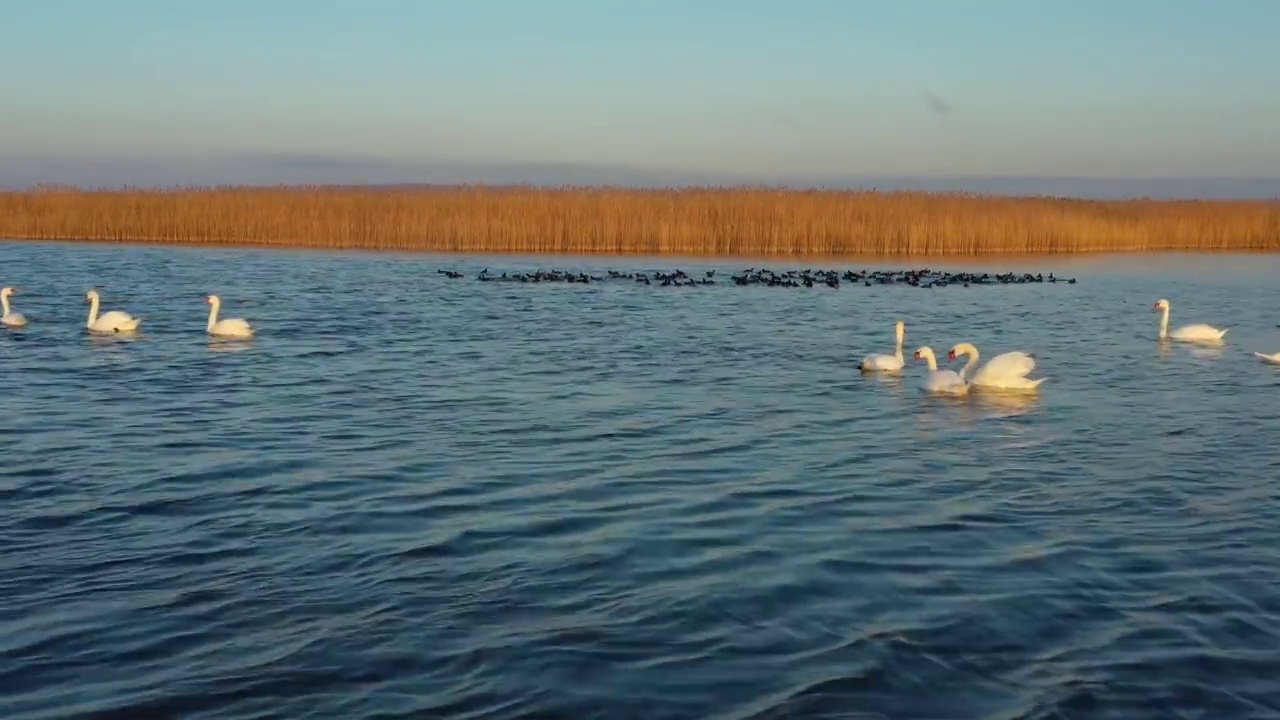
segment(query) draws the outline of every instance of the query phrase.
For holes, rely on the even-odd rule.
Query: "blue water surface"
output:
[[[736,287],[723,277],[747,266],[871,269],[905,262],[486,257],[0,242],[0,277],[31,326],[0,332],[0,711],[5,720],[81,718],[546,718],[763,720],[767,718],[1280,718],[1280,370],[1250,353],[1280,351],[1280,256],[1188,255],[977,261],[968,270],[1055,272],[1079,283],[970,287]],[[929,398],[911,350],[929,344],[942,357],[958,341],[974,342],[987,358],[1014,348],[1036,354],[1039,397]],[[716,286],[481,283],[473,277],[482,270],[718,270]],[[1159,343],[1153,302],[1171,299],[1174,325],[1202,321],[1232,328],[1220,349]],[[87,288],[98,288],[104,304],[145,318],[137,338],[91,337],[84,328]],[[250,343],[208,340],[203,295],[213,292],[260,332]],[[894,320],[906,320],[909,368],[900,379],[861,376],[855,365],[868,352],[892,352]]]

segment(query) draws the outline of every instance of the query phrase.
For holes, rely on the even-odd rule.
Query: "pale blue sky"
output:
[[[354,162],[373,180],[381,168],[470,163],[605,165],[757,177],[1017,175],[1120,177],[1260,176],[1280,174],[1280,3],[1267,0],[972,0],[645,0],[5,0],[0,26],[0,154],[14,173],[143,172],[137,168],[220,167],[220,172],[252,174],[276,162],[299,171]]]

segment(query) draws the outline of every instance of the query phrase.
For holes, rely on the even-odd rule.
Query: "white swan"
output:
[[[218,321],[217,317],[220,307],[220,298],[216,295],[208,295],[205,300],[210,306],[207,327],[207,333],[214,336],[246,338],[253,336],[253,330],[247,321],[241,318],[229,318]]]
[[[5,287],[0,290],[0,303],[3,313],[0,317],[0,324],[9,327],[23,327],[27,325],[27,320],[22,314],[11,311],[9,297],[15,294],[15,290],[11,287]]]
[[[929,392],[958,395],[968,395],[968,385],[960,374],[948,369],[944,370],[938,370],[935,355],[930,347],[925,346],[915,350],[914,359],[925,359],[929,369],[929,373],[922,387]]]
[[[91,332],[100,333],[116,333],[131,332],[137,329],[141,322],[141,318],[136,318],[123,311],[110,311],[99,316],[99,293],[92,289],[87,292],[86,297],[90,304],[90,310],[86,326]]]
[[[953,361],[962,355],[967,355],[969,360],[959,373],[968,383],[976,387],[1007,389],[1035,390],[1046,378],[1030,379],[1025,376],[1033,371],[1036,364],[1034,358],[1026,353],[1018,351],[1007,352],[996,356],[980,368],[975,369],[980,357],[978,349],[972,343],[959,343],[948,352],[948,360]]]
[[[861,362],[860,369],[865,372],[883,371],[894,372],[901,370],[904,366],[903,345],[905,334],[905,325],[904,321],[898,321],[895,326],[896,338],[895,355],[873,354],[867,355]]]
[[[1265,361],[1276,364],[1280,364],[1280,352],[1277,352],[1270,355],[1258,352],[1252,353],[1257,357]]]
[[[1159,299],[1153,307],[1153,311],[1162,311],[1159,338],[1164,339],[1168,338],[1176,341],[1201,342],[1209,342],[1220,341],[1229,329],[1221,329],[1205,324],[1193,324],[1180,327],[1171,332],[1168,331],[1169,318],[1171,305],[1167,299]]]

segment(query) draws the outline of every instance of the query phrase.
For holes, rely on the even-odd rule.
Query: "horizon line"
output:
[[[837,193],[855,195],[861,194],[947,196],[995,199],[1034,199],[1080,201],[1112,204],[1134,202],[1280,203],[1280,194],[1250,197],[1214,197],[1137,195],[1121,197],[1092,197],[1077,195],[1028,192],[1024,193],[956,188],[836,187],[821,185],[794,186],[780,181],[639,185],[620,183],[545,183],[521,181],[505,182],[424,182],[281,182],[275,183],[233,182],[211,183],[125,184],[113,186],[86,186],[81,184],[54,182],[35,183],[21,188],[0,187],[0,194],[37,194],[43,192],[112,193],[140,193],[203,192],[237,190],[281,191],[293,190],[404,190],[453,189],[534,190],[558,192],[615,191],[644,193],[663,192],[671,193],[705,191],[768,191]],[[1139,181],[1135,179],[1051,176],[974,176],[980,180],[1065,180],[1111,182]],[[1206,178],[1168,178],[1170,182],[1204,180],[1267,181],[1280,182],[1280,177],[1232,177]],[[923,176],[904,176],[897,178],[940,181],[948,178]]]

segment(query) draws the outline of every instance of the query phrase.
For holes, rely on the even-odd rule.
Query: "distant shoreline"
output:
[[[438,186],[405,189],[340,186],[244,187],[98,191],[54,188],[0,192],[0,237],[26,240],[439,252],[443,253],[795,258],[1033,255],[1157,251],[1280,251],[1280,200],[1093,200],[905,191],[795,190],[748,187],[722,188],[638,189],[606,187]]]

